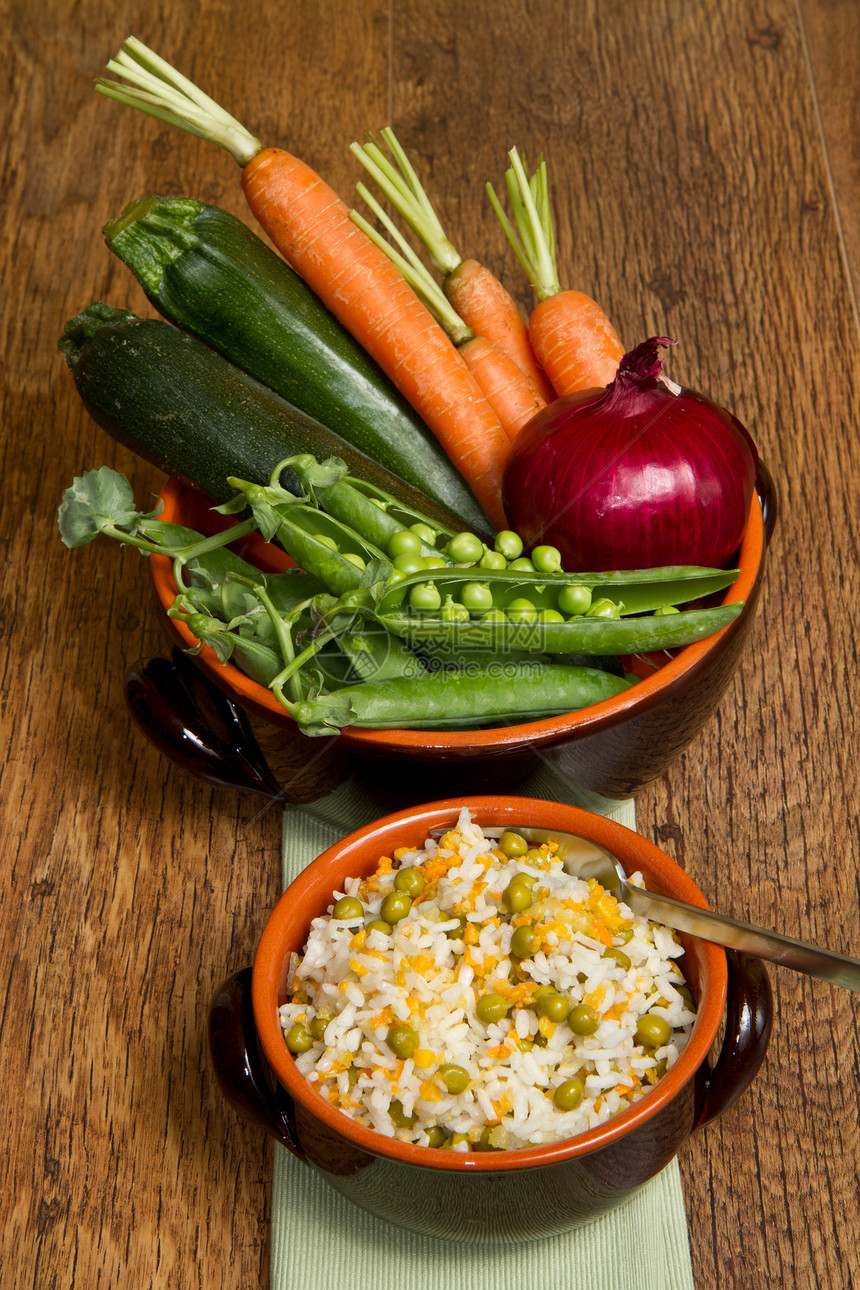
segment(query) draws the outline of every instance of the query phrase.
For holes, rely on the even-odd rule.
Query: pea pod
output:
[[[406,679],[363,683],[328,695],[285,705],[305,734],[324,736],[344,726],[382,728],[459,729],[497,724],[505,725],[569,712],[615,696],[628,688],[628,682],[606,672],[576,666],[530,662],[525,664],[503,663],[493,667]]]
[[[277,500],[279,494],[287,501],[285,489],[283,493],[275,482],[285,468],[295,475],[308,494],[323,510],[349,528],[356,535],[384,552],[395,533],[418,524],[436,532],[442,544],[455,536],[455,531],[445,527],[432,517],[399,503],[393,495],[347,474],[345,462],[333,458],[321,463],[309,454],[303,454],[283,461],[273,474],[272,497]],[[421,545],[423,554],[438,553],[437,547],[425,543]]]
[[[553,655],[590,654],[595,656],[637,654],[680,647],[704,638],[730,624],[743,609],[742,602],[707,609],[682,611],[671,615],[630,618],[577,618],[561,623],[532,621],[514,622],[479,620],[467,623],[401,614],[378,614],[378,622],[416,649],[459,651],[464,658],[470,650],[487,651],[503,656],[510,650]]]
[[[584,587],[590,590],[594,601],[605,599],[619,606],[623,615],[639,614],[672,605],[694,601],[728,588],[738,578],[739,570],[708,569],[695,566],[673,566],[662,568],[601,573],[560,573],[544,574],[505,570],[481,570],[480,583],[489,587],[494,608],[504,610],[514,599],[525,598],[537,609],[555,609],[562,587]],[[448,594],[458,601],[465,587],[476,580],[474,569],[435,570],[433,578],[443,597]],[[378,608],[381,615],[386,615],[407,601],[411,579],[407,578],[392,586],[380,602]],[[426,581],[427,574],[414,579]]]

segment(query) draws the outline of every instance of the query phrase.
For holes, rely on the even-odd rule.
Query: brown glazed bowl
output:
[[[422,1234],[462,1242],[522,1242],[572,1229],[621,1204],[672,1160],[691,1134],[723,1112],[748,1086],[765,1056],[772,1020],[772,996],[762,962],[684,935],[681,966],[697,1004],[698,1015],[690,1039],[673,1067],[644,1099],[594,1130],[558,1143],[516,1151],[461,1154],[404,1144],[361,1126],[331,1106],[297,1070],[278,1024],[278,1007],[284,1000],[289,953],[300,950],[312,919],[325,911],[347,877],[367,875],[396,846],[421,846],[430,828],[452,825],[465,805],[479,824],[555,828],[588,838],[617,856],[627,871],[641,870],[648,888],[705,908],[704,896],[676,863],[639,835],[601,816],[569,806],[534,799],[485,796],[451,799],[391,814],[351,834],[313,861],[290,886],[268,919],[253,967],[230,978],[213,997],[209,1020],[210,1051],[219,1083],[230,1101],[325,1178],[333,1188],[361,1208],[386,1221]],[[725,1031],[717,1061],[710,1065],[710,1052],[725,1017]]]
[[[712,714],[737,669],[755,617],[765,565],[767,542],[775,521],[776,505],[772,480],[762,468],[738,559],[741,575],[725,595],[725,602],[744,601],[744,609],[732,624],[708,638],[677,651],[630,662],[643,676],[635,688],[577,712],[501,728],[461,731],[372,730],[346,729],[339,737],[341,750],[350,753],[353,771],[409,787],[419,782],[428,796],[497,790],[511,786],[550,757],[565,774],[586,788],[610,798],[627,798],[661,774],[692,740]],[[294,725],[273,694],[204,647],[194,658],[198,667],[239,709],[278,726]],[[229,523],[213,513],[207,497],[171,479],[163,492],[163,519],[209,533]],[[154,556],[150,561],[157,603],[167,632],[175,644],[188,648],[197,644],[187,627],[166,616],[177,592],[169,559]],[[241,549],[244,557],[266,569],[287,568],[291,562],[278,548],[253,538]]]

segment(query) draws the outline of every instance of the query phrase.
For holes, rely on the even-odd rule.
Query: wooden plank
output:
[[[530,294],[482,195],[487,178],[500,187],[509,146],[548,156],[563,280],[598,297],[630,345],[652,333],[677,337],[669,373],[725,402],[750,426],[778,483],[782,507],[755,638],[744,668],[696,745],[637,802],[639,827],[683,863],[719,909],[859,953],[857,800],[858,406],[858,344],[854,294],[858,249],[854,123],[860,30],[851,0],[776,0],[764,8],[736,0],[540,0],[283,3],[152,6],[121,0],[107,13],[51,0],[0,0],[12,54],[2,70],[10,104],[0,146],[6,185],[2,264],[4,550],[0,582],[9,649],[3,654],[5,895],[0,960],[7,983],[0,1071],[14,1101],[4,1163],[3,1283],[23,1287],[214,1286],[267,1284],[271,1152],[259,1134],[242,1126],[215,1088],[203,1041],[207,1000],[223,975],[248,962],[277,891],[279,814],[262,802],[207,787],[166,764],[135,732],[122,706],[121,679],[134,660],[163,648],[138,558],[98,543],[73,554],[60,548],[52,517],[63,489],[81,469],[104,463],[128,471],[142,500],[162,478],[109,441],[82,411],[54,347],[65,320],[97,297],[152,312],[102,244],[99,229],[130,200],[154,190],[191,193],[245,215],[233,161],[208,146],[95,97],[90,82],[129,30],[153,44],[260,134],[308,159],[349,199],[357,173],[347,143],[390,121],[415,158],[460,250],[482,256],[510,282],[525,311]],[[740,1103],[693,1141],[681,1161],[697,1290],[840,1289],[858,1281],[857,1005],[852,995],[774,969],[777,1021],[765,1070]],[[316,794],[344,772],[337,764],[294,792]],[[265,747],[287,769],[296,755],[268,732]]]

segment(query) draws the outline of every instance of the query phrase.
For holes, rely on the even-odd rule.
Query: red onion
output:
[[[657,348],[677,343],[667,338],[651,338],[623,357],[614,381],[602,390],[588,391],[560,399],[546,407],[526,425],[514,444],[505,472],[503,498],[507,520],[530,547],[543,542],[558,547],[567,570],[600,571],[682,564],[722,567],[731,559],[741,540],[749,512],[758,462],[755,444],[738,419],[700,393],[678,387],[661,375],[663,363]]]

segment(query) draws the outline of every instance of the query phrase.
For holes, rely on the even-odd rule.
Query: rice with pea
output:
[[[694,1006],[676,961],[683,951],[673,931],[639,918],[592,880],[584,881],[566,873],[552,843],[526,850],[521,838],[488,841],[464,809],[455,828],[419,850],[403,848],[383,858],[370,878],[349,880],[326,916],[313,920],[304,952],[291,958],[288,985],[290,1000],[278,1010],[286,1041],[302,1073],[339,1111],[381,1134],[419,1145],[454,1149],[514,1149],[554,1142],[588,1130],[637,1102],[676,1061],[695,1020]]]

